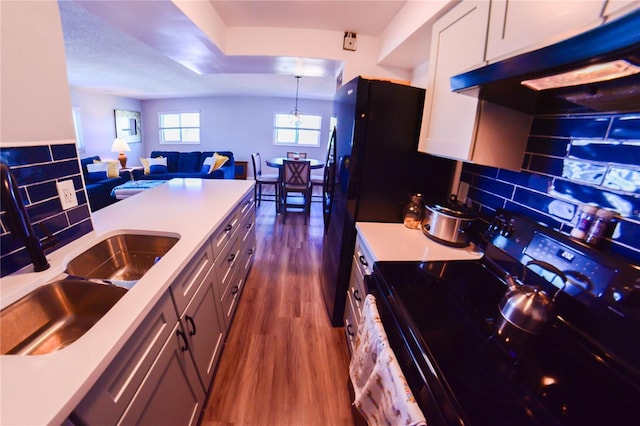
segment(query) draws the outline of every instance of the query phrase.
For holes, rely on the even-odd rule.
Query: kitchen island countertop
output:
[[[253,190],[253,181],[229,180],[175,179],[95,212],[92,216],[94,231],[47,255],[51,268],[36,274],[30,265],[20,271],[2,278],[0,307],[4,308],[40,285],[59,278],[70,260],[104,238],[124,231],[176,236],[180,239],[173,248],[155,265],[146,274],[106,315],[78,340],[65,348],[49,354],[28,356],[16,355],[0,355],[0,425],[38,425],[62,423],[86,394],[128,339],[198,250],[211,236],[241,199]]]

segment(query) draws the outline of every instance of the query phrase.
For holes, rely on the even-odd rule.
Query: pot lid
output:
[[[477,217],[477,213],[474,208],[468,206],[464,203],[460,202],[455,194],[452,194],[445,203],[433,203],[427,204],[427,207],[434,211],[447,215],[459,218],[470,219],[474,219]]]

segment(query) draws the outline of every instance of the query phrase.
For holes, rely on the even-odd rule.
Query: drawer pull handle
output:
[[[248,223],[246,226],[246,229],[250,229],[251,228],[253,224],[252,223]]]
[[[359,302],[363,301],[362,300],[361,296],[359,294],[359,290],[357,289],[356,288],[353,292],[354,299]]]
[[[194,321],[193,318],[187,315],[188,316],[185,316],[186,321],[191,325],[192,330],[190,330],[188,334],[191,336],[195,336],[196,334],[196,326]]]
[[[231,263],[235,260],[236,256],[236,255],[237,254],[233,253],[229,255],[228,262]]]
[[[368,266],[368,263],[365,257],[363,256],[365,255],[360,255],[359,258],[360,263],[365,266]]]
[[[249,254],[247,255],[251,255],[255,252],[254,251],[253,249],[249,249],[247,253]]]
[[[353,327],[352,324],[348,324],[347,326],[347,330],[346,330],[348,335],[352,337],[354,336],[354,334],[352,330]]]
[[[224,232],[228,232],[232,230],[233,226],[232,224],[228,224],[224,229]]]
[[[184,345],[180,347],[181,351],[183,351],[184,352],[189,350],[189,347],[188,342],[186,336],[182,331],[183,330],[178,329],[177,331],[177,335],[182,338]]]
[[[231,294],[236,295],[238,293],[239,289],[239,287],[238,286],[234,286],[231,292]]]

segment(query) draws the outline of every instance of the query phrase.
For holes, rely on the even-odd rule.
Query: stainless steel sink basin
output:
[[[66,279],[47,284],[38,288],[24,297],[0,311],[0,354],[35,355],[49,353],[61,349],[77,340],[105,315],[128,290],[122,288],[76,279]]]
[[[81,254],[68,263],[66,271],[70,275],[94,279],[129,282],[138,280],[163,256],[176,244],[178,238],[174,237],[137,234],[121,234],[107,238]]]

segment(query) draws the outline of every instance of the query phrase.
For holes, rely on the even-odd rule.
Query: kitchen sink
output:
[[[178,242],[178,237],[126,233],[113,236],[105,239],[76,257],[67,264],[66,273],[70,275],[92,279],[108,280],[114,282],[132,282],[138,280],[163,256]]]
[[[63,348],[72,343],[82,336],[110,310],[113,305],[128,291],[124,288],[77,279],[65,279],[43,285],[4,309],[0,313],[0,354],[35,355],[49,353]]]

